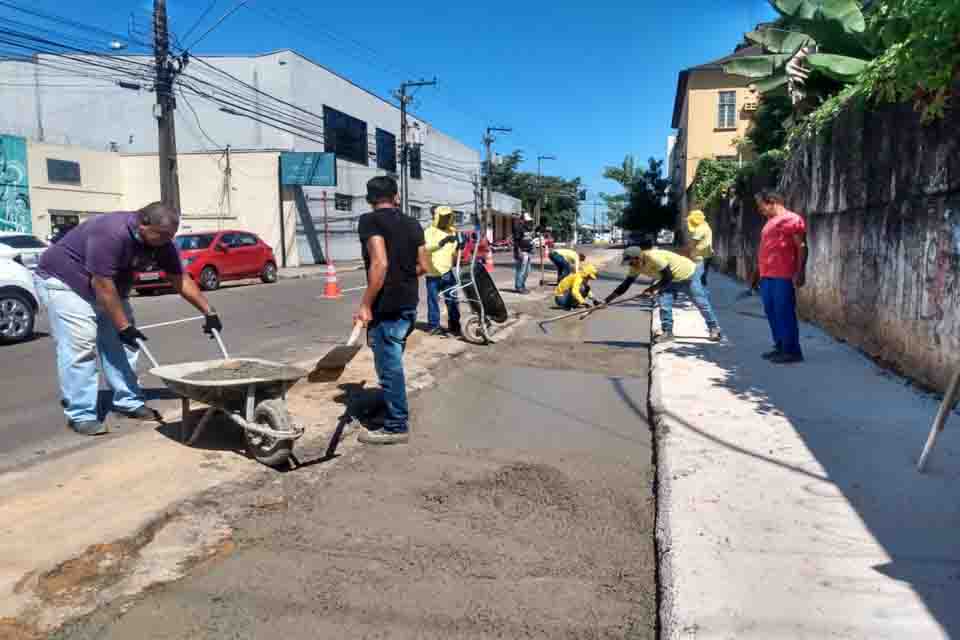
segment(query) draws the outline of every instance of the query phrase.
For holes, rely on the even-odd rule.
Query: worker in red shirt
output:
[[[799,342],[799,329],[796,310],[796,288],[804,286],[807,251],[805,240],[806,226],[804,219],[799,215],[786,209],[783,196],[774,190],[764,189],[755,196],[759,211],[767,220],[762,230],[757,273],[754,279],[753,289],[759,288],[774,341],[774,349],[762,356],[776,364],[801,363],[804,359]]]

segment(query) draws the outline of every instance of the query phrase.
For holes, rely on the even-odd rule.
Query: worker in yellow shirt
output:
[[[691,299],[700,312],[707,326],[711,340],[718,341],[722,340],[722,334],[708,296],[700,281],[695,276],[697,269],[693,261],[685,257],[669,251],[653,248],[653,242],[647,239],[634,246],[628,247],[624,253],[624,263],[629,264],[630,268],[627,278],[605,299],[604,304],[608,304],[626,292],[639,276],[644,275],[652,278],[656,281],[642,293],[646,296],[659,296],[662,334],[657,338],[657,343],[673,341],[674,337],[673,332],[673,302],[677,293],[684,293]]]
[[[557,286],[555,290],[555,301],[558,306],[566,310],[600,304],[593,298],[590,283],[598,277],[598,272],[595,266],[587,263],[577,272],[566,276]]]
[[[558,284],[569,275],[580,270],[581,262],[585,260],[585,256],[572,249],[562,248],[558,248],[551,251],[548,256],[550,260],[555,266],[557,270],[557,280]]]
[[[702,210],[692,210],[688,216],[688,240],[685,253],[696,264],[697,272],[694,277],[700,280],[703,287],[707,287],[707,276],[713,254],[712,239],[712,230],[706,219]]]

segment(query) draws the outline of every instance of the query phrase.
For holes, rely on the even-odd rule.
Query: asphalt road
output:
[[[274,284],[230,284],[208,296],[224,321],[224,340],[231,355],[258,357],[284,362],[295,362],[325,353],[334,342],[345,340],[349,334],[353,310],[365,283],[363,271],[340,273],[338,280],[345,295],[338,300],[322,299],[325,283],[323,278],[283,280]],[[0,473],[19,465],[95,444],[96,438],[82,438],[67,430],[59,401],[56,377],[54,342],[48,335],[46,321],[41,319],[38,338],[25,343],[0,346],[0,467]],[[175,294],[131,298],[138,325],[149,338],[148,347],[161,364],[220,357],[217,346],[201,332],[202,320],[196,310]],[[158,379],[146,375],[141,379],[147,390],[150,403],[161,411],[178,406]],[[127,420],[112,420],[118,426],[113,437],[143,426]],[[141,354],[139,367],[142,372],[149,369],[148,359]],[[109,394],[102,394],[101,399],[109,402]]]

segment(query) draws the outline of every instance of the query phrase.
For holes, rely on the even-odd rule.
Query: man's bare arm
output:
[[[430,271],[430,259],[428,251],[425,246],[420,246],[418,250],[417,275],[419,277],[424,275]]]
[[[800,234],[794,235],[794,242],[797,249],[799,264],[798,270],[796,275],[794,281],[797,286],[803,286],[805,283],[805,277],[808,254],[805,238],[805,234]]]
[[[385,242],[382,236],[372,236],[367,241],[367,251],[370,259],[367,276],[368,282],[361,301],[360,310],[355,319],[365,324],[372,320],[372,307],[384,285],[388,264],[388,259]]]
[[[205,315],[211,314],[212,309],[206,297],[200,290],[196,283],[186,274],[181,273],[169,277],[171,284],[178,294]]]
[[[131,324],[125,312],[121,298],[112,279],[94,275],[91,279],[91,283],[98,302],[103,307],[111,321],[114,325],[118,332],[123,330]]]

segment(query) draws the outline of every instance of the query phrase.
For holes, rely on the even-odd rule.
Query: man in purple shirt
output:
[[[204,333],[223,329],[219,317],[191,278],[184,274],[179,255],[173,240],[179,226],[179,214],[167,205],[157,202],[138,211],[100,215],[74,228],[59,242],[53,245],[42,255],[35,279],[39,296],[48,313],[51,331],[56,347],[61,400],[69,427],[83,435],[99,435],[109,431],[97,412],[98,386],[97,360],[99,356],[105,378],[113,393],[113,408],[126,416],[141,419],[157,419],[158,413],[147,405],[135,371],[140,341],[147,338],[137,328],[128,298],[136,271],[146,269],[152,264],[165,271],[172,286],[181,296],[205,315]]]

